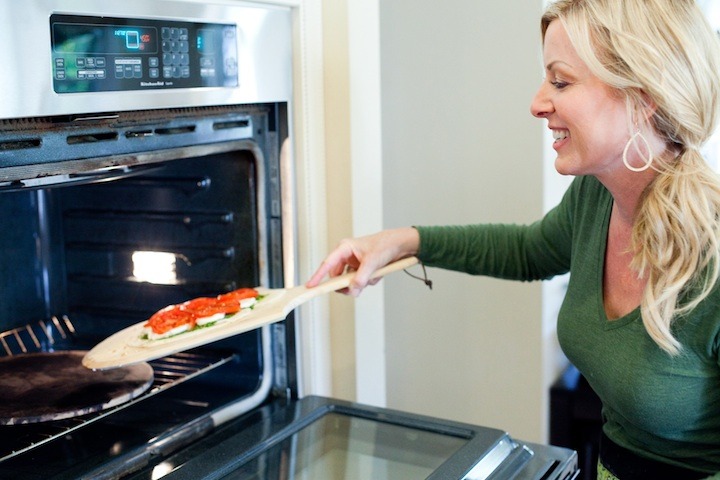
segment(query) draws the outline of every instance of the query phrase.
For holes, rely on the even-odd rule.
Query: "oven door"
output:
[[[310,396],[280,406],[276,403],[261,408],[227,425],[213,435],[172,457],[162,460],[131,477],[137,479],[195,480],[200,479],[261,479],[265,480],[294,479],[332,480],[337,478],[387,480],[411,478],[446,479],[575,479],[579,473],[576,453],[568,449],[524,443],[499,430],[321,397]]]

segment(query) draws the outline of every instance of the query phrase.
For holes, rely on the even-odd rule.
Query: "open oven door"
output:
[[[129,478],[138,479],[164,478],[168,480],[229,479],[375,479],[473,479],[564,480],[575,479],[579,473],[576,452],[562,448],[530,444],[516,440],[499,430],[321,397],[310,396],[280,406],[276,403],[257,410],[231,423],[189,448]]]

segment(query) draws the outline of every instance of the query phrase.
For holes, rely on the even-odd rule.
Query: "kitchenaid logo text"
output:
[[[156,82],[140,82],[140,86],[143,87],[153,87],[172,86],[174,82],[170,82],[158,81]]]

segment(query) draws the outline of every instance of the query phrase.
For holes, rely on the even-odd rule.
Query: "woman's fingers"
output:
[[[342,244],[330,253],[321,264],[316,271],[306,283],[307,288],[311,288],[318,285],[326,276],[333,277],[343,274],[348,266],[356,266],[360,263],[354,256],[352,249],[347,247],[346,244]]]
[[[329,254],[311,277],[305,284],[309,288],[317,286],[325,276],[334,277],[349,271],[357,270],[347,289],[340,290],[340,292],[356,296],[368,285],[378,283],[371,278],[375,271],[396,259],[413,254],[418,251],[419,239],[417,232],[414,228],[410,227],[383,231],[372,235],[351,239],[342,240],[338,246]]]

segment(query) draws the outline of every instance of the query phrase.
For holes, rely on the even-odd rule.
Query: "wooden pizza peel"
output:
[[[105,370],[152,360],[200,346],[262,327],[285,319],[290,312],[303,303],[318,296],[348,287],[355,273],[351,272],[330,279],[312,288],[308,288],[303,285],[285,289],[268,289],[260,287],[255,288],[265,297],[249,310],[243,310],[229,318],[209,327],[194,330],[164,339],[152,340],[141,339],[145,321],[128,327],[112,335],[98,344],[87,353],[82,362],[84,366],[90,369]],[[390,273],[408,268],[418,262],[417,257],[407,257],[379,269],[372,275],[372,279],[378,279]]]

